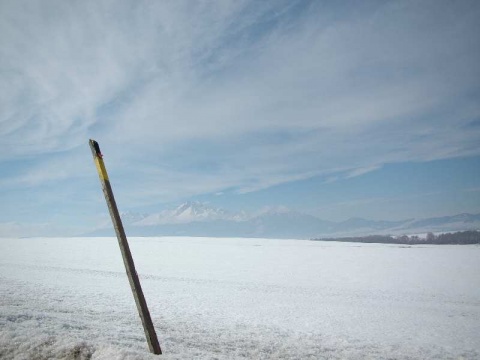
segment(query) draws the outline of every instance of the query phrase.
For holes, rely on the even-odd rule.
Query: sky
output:
[[[0,10],[0,236],[73,235],[93,229],[107,212],[88,144],[91,137],[100,143],[120,211],[157,212],[192,199],[230,210],[254,211],[278,205],[334,221],[355,217],[392,220],[480,212],[480,2],[474,1],[227,1],[42,1],[2,0]]]

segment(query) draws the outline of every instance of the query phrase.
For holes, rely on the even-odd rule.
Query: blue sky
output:
[[[88,146],[89,137],[100,142],[121,211],[155,212],[187,200],[200,200],[232,210],[256,211],[267,206],[284,206],[334,221],[356,216],[380,219],[423,217],[480,211],[480,3],[476,1],[264,1],[224,1],[176,1],[4,1],[0,2],[0,172],[0,235],[75,234],[95,227],[106,210]]]

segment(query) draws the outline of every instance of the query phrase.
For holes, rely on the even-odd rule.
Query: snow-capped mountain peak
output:
[[[120,216],[123,222],[128,224],[133,223],[140,221],[148,216],[148,214],[126,211],[121,213]]]
[[[177,224],[195,222],[204,222],[220,220],[240,221],[241,216],[226,211],[222,209],[213,207],[201,202],[186,202],[171,210],[165,210],[159,213],[151,215],[135,223],[136,226],[148,226],[164,224]]]
[[[221,209],[215,208],[199,202],[187,202],[177,207],[173,212],[173,216],[186,222],[195,221],[205,221],[223,219],[228,219],[228,215],[226,211]]]

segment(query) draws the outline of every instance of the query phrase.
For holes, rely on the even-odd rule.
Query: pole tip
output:
[[[101,159],[103,156],[101,152],[100,149],[98,142],[92,139],[89,139],[89,141],[90,145],[95,152],[96,156],[100,157]]]

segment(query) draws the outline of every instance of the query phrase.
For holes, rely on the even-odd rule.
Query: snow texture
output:
[[[332,243],[293,240],[180,238],[133,238],[129,240],[146,298],[166,359],[480,359],[480,246],[406,246],[375,244]],[[128,284],[116,239],[112,238],[31,238],[27,239],[0,239],[0,359],[159,359],[149,353],[143,331]]]

